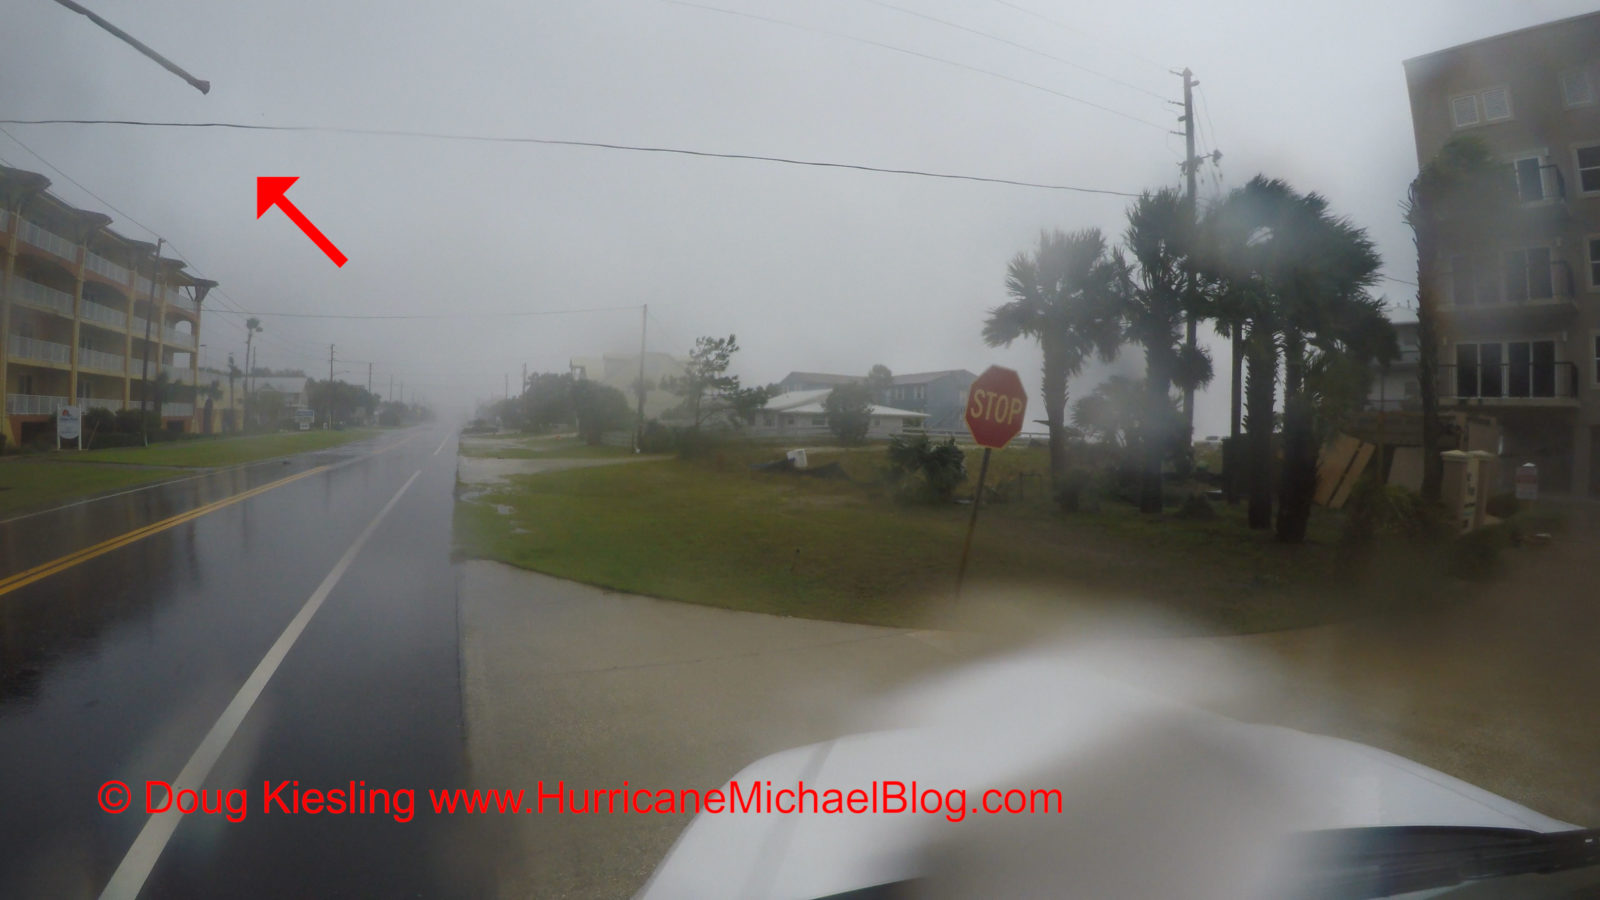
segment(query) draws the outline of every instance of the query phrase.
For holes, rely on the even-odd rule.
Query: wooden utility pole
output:
[[[648,304],[643,304],[641,311],[641,339],[639,359],[638,380],[636,387],[637,404],[636,425],[634,439],[634,448],[636,453],[642,452],[642,438],[644,423],[644,406],[646,394],[645,377],[646,334],[648,314]]]
[[[330,342],[329,363],[329,379],[325,388],[326,404],[325,427],[331,428],[332,424],[333,402],[333,388],[335,353],[335,345]]]
[[[148,297],[145,320],[146,324],[142,357],[140,397],[141,429],[142,443],[148,447],[148,415],[146,399],[149,392],[149,352],[155,302],[161,274],[160,257],[164,239],[159,236],[153,257],[153,266],[151,274],[151,286]]]
[[[1186,67],[1180,74],[1183,79],[1183,118],[1186,149],[1183,167],[1186,178],[1186,194],[1190,226],[1198,220],[1197,195],[1197,170],[1199,161],[1195,155],[1195,136],[1196,128],[1193,101],[1193,87],[1199,83],[1193,79],[1191,70]],[[1194,422],[1194,387],[1190,385],[1184,388],[1183,410],[1187,429],[1187,439],[1192,445]],[[1192,309],[1186,317],[1186,343],[1192,355],[1197,345],[1197,319]]]

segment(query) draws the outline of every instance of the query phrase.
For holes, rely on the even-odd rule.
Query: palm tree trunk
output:
[[[1298,543],[1304,540],[1315,489],[1316,452],[1312,431],[1312,412],[1304,384],[1304,368],[1305,348],[1303,336],[1296,330],[1285,334],[1285,391],[1283,441],[1283,463],[1280,488],[1280,499],[1276,527],[1278,540],[1289,543]]]
[[[1277,353],[1270,334],[1258,333],[1259,326],[1252,324],[1245,346],[1246,377],[1244,426],[1246,433],[1247,458],[1245,464],[1247,475],[1248,519],[1251,529],[1265,529],[1271,527],[1272,511],[1271,469],[1272,457],[1271,449],[1277,368]]]
[[[1418,258],[1417,274],[1418,288],[1417,300],[1418,330],[1418,380],[1422,419],[1422,472],[1421,495],[1425,503],[1437,504],[1441,501],[1442,478],[1442,461],[1440,454],[1439,392],[1437,383],[1439,335],[1435,296],[1431,283],[1431,263],[1434,252],[1431,238],[1419,230],[1415,236]]]
[[[1147,350],[1146,391],[1146,407],[1141,451],[1140,512],[1159,514],[1163,510],[1162,467],[1164,452],[1173,437],[1169,432],[1172,425],[1166,414],[1170,388],[1171,368],[1159,347]]]
[[[1041,344],[1043,355],[1042,397],[1044,402],[1049,434],[1049,453],[1052,494],[1063,485],[1067,468],[1067,453],[1065,427],[1065,413],[1067,402],[1067,370],[1061,349],[1056,341],[1044,340]]]

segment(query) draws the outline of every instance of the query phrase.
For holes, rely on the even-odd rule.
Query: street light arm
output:
[[[209,94],[210,83],[196,78],[149,47],[92,11],[71,0],[55,0],[59,5],[85,16],[105,30],[117,37],[166,69],[184,80],[203,94]]]

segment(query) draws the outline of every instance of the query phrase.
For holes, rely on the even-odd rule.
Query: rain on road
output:
[[[465,780],[454,573],[449,540],[455,469],[454,437],[442,429],[417,428],[309,455],[235,468],[0,523],[0,768],[11,776],[0,781],[0,896],[238,896],[475,895],[473,873],[450,863],[462,839],[450,817],[424,814],[425,789],[459,787]],[[406,823],[396,813],[263,814],[265,785],[288,781],[305,789],[416,790],[418,810]],[[216,803],[218,790],[245,789],[249,804],[240,822],[226,815],[150,816],[144,812],[147,781],[177,782],[188,767]],[[133,806],[118,816],[101,811],[96,792],[111,779],[130,786]]]

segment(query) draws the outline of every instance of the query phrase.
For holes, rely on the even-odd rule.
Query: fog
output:
[[[1224,155],[1201,170],[1200,196],[1213,197],[1261,171],[1329,196],[1334,209],[1370,229],[1392,279],[1414,280],[1416,262],[1397,206],[1416,167],[1402,59],[1589,9],[1585,1],[1353,3],[1315,7],[1251,0],[1186,5],[902,0],[894,4],[1075,62],[1075,66],[877,3],[710,0],[710,4],[803,27],[658,0],[535,3],[483,0],[450,4],[285,1],[263,4],[96,0],[94,9],[213,86],[204,96],[90,23],[47,0],[9,5],[0,56],[4,119],[91,118],[313,126],[574,140],[760,155],[1026,181],[1129,193],[1179,183],[1181,81],[1168,70],[1190,66],[1198,79],[1198,152]],[[339,377],[386,391],[391,378],[440,408],[496,397],[522,371],[565,371],[569,357],[637,349],[641,304],[649,303],[648,348],[685,355],[696,335],[737,333],[742,348],[734,367],[750,383],[775,382],[791,370],[861,372],[880,362],[899,372],[1009,364],[1036,390],[1040,357],[1034,344],[989,350],[979,336],[985,310],[1003,301],[1005,263],[1046,228],[1121,230],[1128,197],[837,169],[589,148],[353,134],[98,126],[4,125],[0,161],[48,174],[59,197],[114,216],[113,229],[140,240],[163,236],[196,272],[220,281],[202,320],[203,365],[243,362],[245,312],[264,318],[259,364],[326,377],[331,343]],[[351,259],[337,269],[278,211],[254,217],[256,176],[299,175],[289,196]],[[1198,402],[1197,434],[1225,430],[1227,383],[1222,377]],[[1401,319],[1413,288],[1391,279],[1382,286]],[[1072,396],[1087,394],[1107,373],[1097,365],[1072,382]],[[281,315],[448,315],[430,319],[288,318]],[[628,307],[556,316],[507,313]]]

